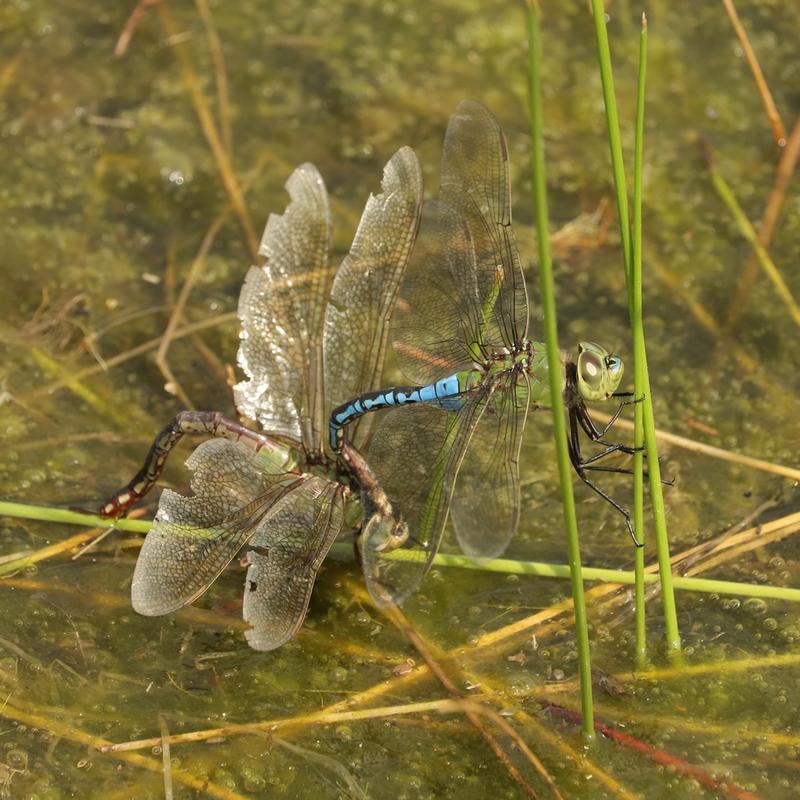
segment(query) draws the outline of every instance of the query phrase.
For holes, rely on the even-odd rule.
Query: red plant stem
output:
[[[620,744],[644,755],[656,763],[666,766],[683,775],[692,778],[713,791],[721,792],[737,800],[763,800],[760,796],[739,787],[727,781],[715,778],[700,766],[688,762],[668,752],[597,720],[593,727],[602,735]],[[580,713],[554,703],[546,703],[545,706],[552,714],[576,725],[582,724],[582,717]]]

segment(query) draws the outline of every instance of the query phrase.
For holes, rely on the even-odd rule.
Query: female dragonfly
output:
[[[346,428],[369,412],[389,408],[374,431],[366,458],[386,496],[371,503],[368,489],[362,492],[362,501],[372,512],[360,536],[360,552],[369,589],[378,604],[400,603],[419,585],[438,549],[449,512],[462,550],[470,556],[495,556],[502,552],[517,529],[519,514],[518,456],[528,409],[549,404],[549,376],[544,345],[528,340],[528,301],[512,226],[507,146],[497,119],[477,101],[462,101],[449,121],[443,147],[440,199],[425,205],[419,238],[412,255],[393,324],[393,346],[403,372],[418,385],[368,392],[333,409],[329,425],[330,445],[335,452],[344,445]],[[585,409],[585,401],[607,400],[616,395],[623,372],[622,361],[594,343],[580,343],[575,361],[564,355],[561,382],[570,421],[569,445],[572,462],[580,478],[623,513],[632,536],[628,512],[588,479],[586,472],[600,458],[614,451],[633,452],[630,448],[602,439],[610,426],[598,431]],[[591,459],[581,457],[579,429],[606,448]],[[357,468],[351,472],[364,483]],[[389,554],[404,546],[412,549]]]
[[[272,650],[291,638],[303,622],[317,572],[343,526],[359,524],[348,511],[357,505],[335,461],[324,454],[326,416],[334,405],[379,384],[388,334],[388,323],[418,227],[422,201],[422,176],[414,150],[404,146],[385,166],[381,194],[369,198],[349,253],[335,273],[329,266],[331,227],[328,196],[316,167],[307,163],[296,169],[285,185],[292,200],[282,216],[270,215],[258,253],[267,259],[262,267],[250,267],[237,306],[241,327],[238,361],[247,377],[233,389],[239,413],[259,422],[266,433],[255,432],[216,412],[182,411],[156,438],[140,472],[99,509],[102,516],[119,517],[154,486],[172,449],[184,434],[212,435],[188,458],[193,496],[182,496],[168,489],[162,493],[155,521],[142,546],[132,581],[132,607],[147,616],[167,614],[197,599],[243,547],[247,571],[242,616],[251,625],[245,636],[254,650]],[[381,496],[358,452],[344,449],[375,497]],[[367,426],[360,426],[351,440],[359,448],[367,439]]]

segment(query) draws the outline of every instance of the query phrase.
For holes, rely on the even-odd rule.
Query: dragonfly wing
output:
[[[469,366],[475,358],[468,345],[479,336],[480,313],[474,248],[470,232],[462,215],[446,203],[436,200],[425,203],[418,237],[408,267],[392,322],[392,344],[402,370],[411,382],[425,384]]]
[[[475,245],[479,292],[482,305],[499,289],[493,305],[493,325],[486,338],[487,342],[511,347],[527,338],[528,304],[525,284],[511,222],[511,202],[507,144],[499,122],[489,110],[476,101],[463,100],[450,119],[445,137],[441,169],[440,198],[459,211],[465,218]]]
[[[521,372],[519,385],[502,385],[497,388],[474,430],[469,449],[460,469],[451,509],[451,516],[457,539],[464,554],[473,557],[495,557],[503,553],[516,532],[519,519],[520,493],[518,459],[529,405],[529,391],[525,374]],[[506,382],[514,382],[514,375],[509,375]]]
[[[381,420],[370,443],[367,460],[391,505],[391,513],[387,514],[378,509],[371,509],[369,498],[363,498],[367,521],[359,541],[363,569],[369,591],[378,605],[401,604],[417,587],[425,576],[440,545],[459,469],[473,432],[485,408],[485,392],[477,390],[458,413],[448,412],[437,406],[422,404],[392,410]],[[404,547],[386,557],[386,543],[400,516],[408,527],[409,537]]]
[[[199,445],[187,460],[187,465],[194,473],[191,483],[192,496],[182,496],[168,489],[162,493],[156,518],[143,544],[135,568],[131,590],[133,609],[142,615],[153,616],[169,613],[193,601],[202,594],[273,511],[276,503],[300,476],[279,471],[244,445],[223,439],[213,439]]]
[[[422,203],[422,175],[417,157],[411,148],[405,147],[396,152],[384,169],[381,194],[369,197],[350,251],[343,261],[335,277],[325,320],[325,384],[330,409],[377,386],[380,377],[389,330],[388,325],[417,231]],[[352,424],[351,441],[362,443],[371,420],[363,418]],[[356,425],[364,431],[358,439],[354,439]]]
[[[251,626],[245,635],[251,648],[263,651],[275,649],[293,637],[304,620],[318,570],[341,529],[343,518],[343,500],[341,487],[323,477],[312,477],[298,483],[280,502],[274,511],[249,542],[247,554],[248,565],[243,606],[243,617]]]
[[[325,426],[322,389],[322,329],[326,304],[332,281],[332,272],[328,262],[331,236],[330,210],[325,186],[317,169],[312,164],[303,164],[292,173],[286,184],[291,200],[283,215],[270,215],[258,252],[267,259],[262,267],[251,267],[241,292],[238,310],[241,326],[238,362],[248,378],[234,387],[235,403],[241,414],[259,421],[264,429],[300,440],[309,452],[319,452]]]

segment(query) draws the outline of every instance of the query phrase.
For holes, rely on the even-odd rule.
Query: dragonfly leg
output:
[[[199,411],[182,411],[157,435],[146,457],[144,464],[131,481],[112,495],[96,512],[101,517],[118,517],[123,515],[154,486],[162,472],[169,454],[184,435],[207,435],[225,438],[241,442],[257,452],[266,446],[274,448],[278,446],[272,438],[251,430],[217,412]]]
[[[608,441],[602,438],[616,420],[624,406],[642,401],[643,397],[621,403],[616,412],[602,431],[598,431],[586,408],[582,405],[570,410],[570,414],[575,416],[582,429],[593,442],[607,446],[605,450],[587,459],[581,459],[581,463],[586,469],[633,474],[632,470],[620,468],[589,466],[594,462],[614,452],[620,452],[630,455],[647,450],[645,446],[638,448]],[[662,479],[661,484],[669,486],[674,485],[674,479]],[[643,476],[648,477],[648,472],[645,468]],[[632,395],[632,393],[617,393],[626,395]],[[580,449],[578,442],[578,453]]]
[[[583,428],[576,408],[570,408],[569,413],[570,431],[568,439],[568,448],[571,462],[575,471],[584,483],[618,511],[624,517],[626,526],[634,544],[638,547],[644,546],[636,537],[633,526],[630,512],[587,477],[585,469],[594,467],[586,467],[582,458],[579,434],[579,425]],[[598,466],[593,469],[603,469]],[[606,468],[610,470],[615,468]]]
[[[582,466],[589,468],[593,468],[595,467],[588,467],[595,462],[616,452],[621,452],[626,453],[630,449],[623,445],[610,443],[603,451],[581,461]]]
[[[608,452],[619,451],[628,454],[632,454],[644,450],[644,447],[639,448],[608,441],[603,438],[607,432],[611,429],[620,415],[622,410],[625,406],[637,401],[627,401],[621,403],[609,421],[603,429],[599,430],[596,426],[584,404],[582,403],[570,410],[570,414],[574,413],[579,424],[586,434],[592,441],[615,449],[606,451]]]
[[[634,470],[627,468],[619,467],[601,466],[587,465],[584,462],[584,469],[591,470],[615,473],[631,475],[635,474]],[[665,486],[675,486],[675,478],[665,479],[661,478],[661,484]],[[647,469],[643,469],[643,478],[649,478],[649,473]]]
[[[635,474],[633,469],[621,467],[616,467],[593,465],[594,462],[616,450],[626,452],[620,448],[614,448],[613,446],[601,453],[582,461],[582,466],[587,470],[611,472],[631,475]],[[665,479],[661,478],[661,484],[667,486],[675,486],[675,478]],[[649,471],[645,468],[642,473],[645,478],[649,478]],[[659,456],[659,463],[663,459]]]
[[[608,422],[601,430],[597,428],[586,407],[581,401],[575,408],[579,424],[589,438],[593,441],[601,441],[602,439],[614,425],[621,414],[624,407],[630,404],[631,400],[621,402]]]
[[[611,505],[624,517],[626,526],[630,536],[636,547],[643,547],[643,543],[637,539],[633,526],[630,512],[586,476],[579,473],[582,481],[602,498]]]

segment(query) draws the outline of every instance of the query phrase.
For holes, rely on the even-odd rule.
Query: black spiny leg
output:
[[[568,409],[569,415],[570,430],[568,440],[568,447],[571,462],[575,471],[584,483],[618,511],[624,517],[627,529],[634,543],[638,547],[643,546],[636,537],[633,527],[630,512],[586,476],[585,469],[585,463],[582,458],[581,450],[579,425],[583,429],[578,412],[578,407],[574,406]]]
[[[576,406],[575,410],[580,426],[591,440],[596,443],[606,445],[606,449],[586,459],[581,459],[584,469],[614,473],[633,475],[635,471],[622,467],[611,467],[594,465],[598,461],[616,451],[630,455],[647,450],[645,447],[638,448],[608,441],[602,438],[615,423],[624,407],[631,404],[641,402],[641,399],[623,401],[602,431],[597,429],[585,406],[581,403]],[[674,480],[662,479],[661,484],[669,486],[674,485]],[[631,392],[615,393],[615,396],[633,396]],[[649,475],[648,470],[644,469],[643,475],[646,479]]]
[[[619,451],[628,454],[632,454],[636,452],[636,448],[616,443],[605,441],[603,438],[613,426],[619,417],[624,407],[640,401],[638,400],[626,400],[621,402],[615,412],[602,430],[598,430],[587,409],[583,402],[579,402],[574,409],[581,427],[589,438],[593,441],[613,448],[610,452]]]

